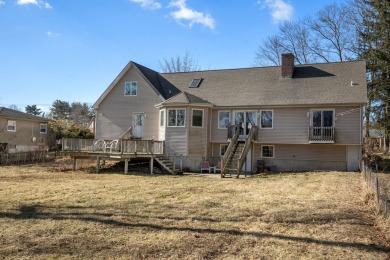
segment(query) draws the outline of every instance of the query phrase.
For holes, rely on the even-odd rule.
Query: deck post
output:
[[[175,160],[176,154],[173,154],[173,174],[175,174],[176,169],[175,168],[176,164],[175,166]]]
[[[128,172],[128,163],[129,161],[126,157],[125,161],[124,172],[124,174],[127,174]]]
[[[96,169],[96,173],[99,173],[100,167],[100,158],[101,157],[97,156]]]
[[[76,171],[77,167],[77,163],[76,156],[73,156],[73,171]]]
[[[180,170],[183,171],[183,163],[182,158],[183,154],[180,154]]]
[[[153,175],[153,171],[154,165],[153,167],[154,161],[153,155],[150,159],[150,174]]]

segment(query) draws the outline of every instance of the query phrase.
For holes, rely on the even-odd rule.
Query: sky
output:
[[[26,105],[36,105],[47,112],[52,102],[58,99],[70,102],[84,102],[93,104],[126,65],[131,60],[157,71],[161,71],[160,62],[165,58],[189,53],[201,69],[216,69],[254,67],[255,52],[262,41],[276,33],[281,22],[300,19],[313,15],[327,5],[337,0],[161,0],[0,0],[0,106],[17,105],[23,112]]]

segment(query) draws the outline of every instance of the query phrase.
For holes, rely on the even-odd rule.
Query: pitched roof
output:
[[[15,110],[3,107],[0,107],[0,117],[3,117],[11,119],[21,119],[25,120],[34,121],[46,122],[50,121],[49,119],[42,117],[29,114]]]
[[[294,74],[292,78],[281,78],[281,66],[269,67],[262,67],[238,69],[214,70],[176,73],[163,73],[159,74],[179,89],[217,106],[257,106],[261,105],[268,106],[301,105],[332,104],[365,104],[367,99],[366,80],[365,72],[366,70],[364,61],[354,61],[352,62],[341,62],[317,64],[299,65],[295,66]],[[199,88],[188,88],[189,83],[196,78],[202,78],[203,82]]]
[[[164,99],[168,99],[181,92],[172,84],[163,77],[157,72],[139,64],[132,61],[130,61],[125,67],[118,75],[109,86],[102,94],[97,101],[93,104],[92,108],[97,108],[101,102],[116,85],[120,80],[133,66],[139,70],[139,71],[152,86],[157,94],[161,95]]]
[[[166,105],[185,104],[189,104],[208,105],[212,105],[211,103],[205,100],[194,95],[190,94],[186,92],[181,92],[175,96],[161,103],[160,105]]]

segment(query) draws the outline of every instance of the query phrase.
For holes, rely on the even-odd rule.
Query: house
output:
[[[117,139],[130,130],[133,139],[165,141],[164,154],[183,155],[183,166],[198,172],[201,160],[211,161],[215,166],[220,159],[231,170],[256,171],[259,162],[282,171],[325,170],[358,171],[361,159],[362,133],[362,110],[367,101],[365,61],[341,62],[318,64],[294,65],[294,56],[290,54],[282,54],[282,66],[199,71],[176,73],[159,73],[132,61],[125,67],[95,103],[93,107],[96,113],[95,123],[96,139]]]
[[[32,115],[15,110],[3,107],[0,107],[0,152],[7,152],[11,153],[18,152],[42,150],[48,149],[47,144],[48,122],[51,120],[41,117]]]

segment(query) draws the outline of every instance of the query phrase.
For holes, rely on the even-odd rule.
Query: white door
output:
[[[133,134],[134,138],[143,138],[144,126],[144,114],[142,113],[134,113],[133,116],[133,125],[134,129]]]

